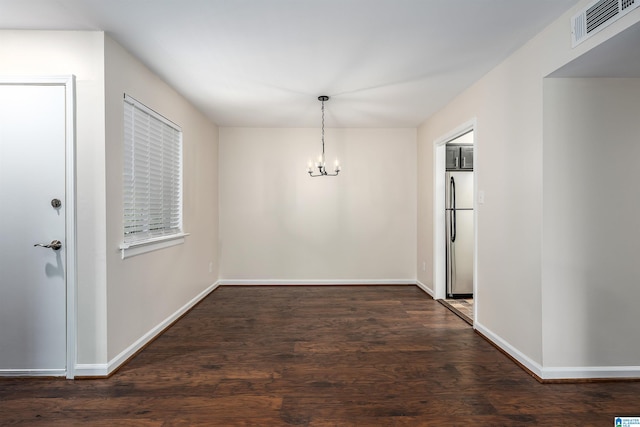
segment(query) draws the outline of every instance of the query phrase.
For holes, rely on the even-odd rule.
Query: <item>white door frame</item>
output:
[[[474,177],[477,176],[476,171],[478,166],[477,125],[477,120],[474,118],[437,139],[433,143],[433,181],[434,185],[433,192],[433,221],[433,271],[434,299],[446,299],[446,271],[445,266],[446,258],[445,243],[446,238],[445,233],[445,165],[446,143],[470,131],[474,131]],[[474,179],[474,211],[473,215],[474,231],[474,251],[473,274],[474,313],[473,320],[475,325],[476,312],[478,303],[476,296],[477,292],[477,198],[477,179]]]
[[[76,132],[75,125],[75,76],[71,75],[66,76],[16,77],[0,77],[0,85],[52,85],[65,87],[65,175],[65,185],[66,217],[65,221],[66,283],[66,378],[73,379],[75,374],[76,352],[76,315],[77,311],[76,294],[76,274],[77,270],[76,255],[76,183],[75,136]]]

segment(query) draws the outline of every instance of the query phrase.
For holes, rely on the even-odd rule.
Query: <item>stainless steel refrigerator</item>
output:
[[[473,293],[474,230],[473,218],[473,172],[446,172],[445,208],[446,226],[447,298],[453,298],[471,297]]]

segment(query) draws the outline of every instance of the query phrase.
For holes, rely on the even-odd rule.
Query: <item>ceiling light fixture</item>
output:
[[[322,153],[315,165],[318,171],[315,175],[314,170],[312,162],[309,162],[308,167],[308,172],[311,177],[330,176],[337,176],[341,169],[338,160],[335,161],[335,165],[334,172],[336,173],[331,174],[327,173],[325,165],[325,154],[324,131],[324,122],[325,124],[324,113],[325,109],[324,104],[325,101],[329,100],[329,96],[323,96],[318,96],[318,100],[322,102],[322,108],[321,106],[322,115]]]

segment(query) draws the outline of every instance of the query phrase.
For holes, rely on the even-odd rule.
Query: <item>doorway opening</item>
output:
[[[473,324],[477,308],[476,293],[476,255],[477,241],[476,182],[475,178],[476,162],[476,137],[475,120],[462,125],[457,129],[435,141],[434,146],[434,231],[434,297],[470,324]]]

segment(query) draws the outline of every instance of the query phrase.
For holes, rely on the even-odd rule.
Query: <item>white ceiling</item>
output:
[[[319,94],[332,96],[326,105],[328,127],[415,127],[580,0],[0,0],[0,29],[57,29],[104,30],[196,105],[215,122],[222,126],[280,127],[313,127],[319,124]]]

